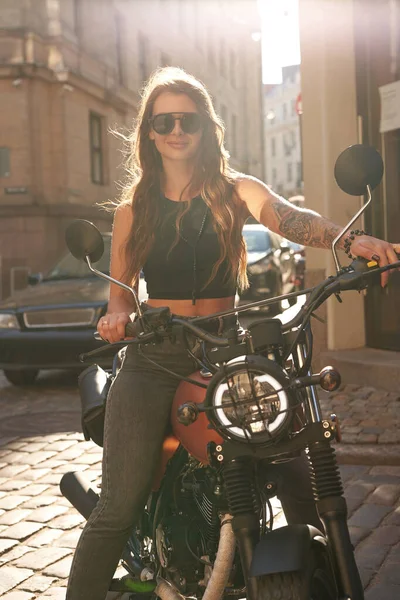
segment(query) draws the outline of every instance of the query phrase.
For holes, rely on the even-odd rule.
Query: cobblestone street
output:
[[[43,373],[34,387],[19,389],[9,386],[0,374],[0,596],[2,600],[29,600],[40,598],[64,599],[67,579],[74,549],[81,531],[83,519],[60,494],[59,485],[62,474],[68,471],[83,471],[91,481],[99,482],[102,450],[90,442],[85,442],[80,431],[80,409],[76,386],[76,376],[63,373]],[[345,463],[350,463],[353,448],[375,448],[369,455],[369,464],[343,464],[341,468],[350,515],[349,523],[362,578],[366,589],[366,600],[394,600],[400,598],[400,463],[397,427],[389,427],[399,416],[399,397],[370,389],[347,386],[328,400],[323,399],[324,415],[333,407],[343,419],[344,448],[348,450]],[[385,464],[385,448],[390,453],[390,464]]]

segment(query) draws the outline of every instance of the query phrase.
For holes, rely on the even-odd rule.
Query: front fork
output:
[[[352,600],[364,600],[363,588],[356,563],[347,523],[347,505],[343,493],[343,489],[335,451],[328,441],[310,443],[307,451],[309,461],[314,498],[319,515],[323,523],[329,544],[331,557],[336,575],[339,597],[348,597]]]
[[[320,518],[323,523],[328,541],[339,594],[339,597],[348,597],[352,600],[364,600],[364,593],[355,559],[347,523],[347,507],[335,452],[328,439],[309,443],[307,450],[314,498]],[[230,461],[224,468],[223,474],[225,482],[230,513],[233,517],[232,525],[239,548],[248,600],[257,600],[257,579],[249,576],[254,550],[260,538],[260,533],[258,496],[256,492],[252,457],[241,457]],[[313,385],[307,389],[308,418],[314,423],[322,423],[322,418],[317,391]],[[300,345],[297,357],[301,366],[305,355],[305,348]],[[327,436],[327,429],[323,434]]]
[[[307,450],[314,498],[319,515],[324,526],[330,549],[340,596],[347,596],[353,600],[364,600],[363,588],[356,563],[347,523],[347,505],[343,493],[343,488],[335,451],[330,444],[330,440],[310,443]],[[314,423],[320,423],[322,418],[317,390],[313,385],[306,389],[308,409],[308,417]],[[297,358],[300,368],[305,363],[306,351],[304,344],[299,344],[297,348]]]
[[[257,600],[257,579],[249,576],[254,550],[260,539],[259,506],[258,496],[255,487],[254,460],[249,457],[238,457],[225,465],[223,474],[228,501],[229,511],[232,516],[232,526],[238,546],[246,588],[246,596],[248,600]]]

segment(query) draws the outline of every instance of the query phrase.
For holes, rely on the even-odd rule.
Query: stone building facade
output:
[[[303,189],[301,155],[300,118],[296,111],[296,105],[300,92],[300,65],[291,65],[282,68],[282,83],[271,86],[265,86],[264,101],[265,135],[265,165],[266,181],[280,194],[286,197],[302,194]]]
[[[334,178],[334,167],[337,156],[348,146],[359,143],[374,146],[381,154],[386,165],[382,183],[372,192],[373,202],[367,209],[363,220],[356,223],[355,227],[367,229],[373,235],[396,243],[400,238],[400,130],[395,124],[391,130],[382,132],[380,87],[400,81],[400,0],[344,0],[334,3],[327,0],[299,0],[301,58],[303,161],[306,205],[344,226],[356,212],[365,198],[348,196],[338,188]],[[342,305],[333,297],[325,305],[327,323],[315,326],[321,346],[340,354],[366,346],[370,349],[379,349],[378,355],[389,364],[391,352],[382,355],[383,350],[400,351],[400,314],[398,309],[400,294],[400,273],[392,273],[385,293],[377,286],[370,286],[365,296],[356,292],[344,292]],[[331,253],[307,248],[307,284],[314,284],[335,271]],[[346,256],[340,256],[344,265],[348,263]]]
[[[121,143],[110,131],[114,129],[130,129],[136,114],[141,87],[153,70],[159,66],[172,65],[182,67],[201,79],[211,92],[217,111],[226,123],[227,145],[235,168],[263,178],[263,143],[261,73],[261,44],[253,39],[260,26],[256,0],[227,0],[212,2],[188,0],[2,0],[0,11],[0,299],[10,292],[10,273],[26,275],[25,269],[44,272],[65,249],[64,232],[68,223],[75,218],[90,218],[103,230],[110,229],[110,215],[98,209],[97,204],[118,196],[118,180],[123,178]]]

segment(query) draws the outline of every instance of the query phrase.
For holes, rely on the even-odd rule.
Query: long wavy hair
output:
[[[246,246],[242,234],[242,228],[248,214],[245,203],[239,199],[234,187],[237,178],[239,174],[229,167],[229,154],[224,146],[224,125],[216,113],[209,94],[204,85],[194,77],[182,69],[173,67],[165,67],[154,72],[144,88],[135,126],[131,134],[125,138],[127,145],[127,156],[125,164],[128,176],[117,204],[126,204],[131,205],[133,219],[130,233],[123,248],[127,266],[124,278],[131,286],[137,282],[140,271],[153,244],[155,232],[161,224],[162,218],[159,199],[161,192],[161,179],[163,168],[161,157],[153,141],[149,138],[150,128],[149,119],[152,115],[155,100],[164,92],[185,94],[193,100],[200,115],[204,117],[204,127],[199,149],[195,158],[194,176],[187,186],[188,194],[200,192],[202,199],[210,209],[214,218],[213,225],[218,237],[221,252],[203,289],[214,279],[221,264],[226,258],[230,268],[224,275],[225,281],[233,280],[241,290],[249,287],[246,272]],[[179,240],[179,229],[183,216],[190,208],[190,201],[181,204],[176,220],[177,236],[171,250]]]

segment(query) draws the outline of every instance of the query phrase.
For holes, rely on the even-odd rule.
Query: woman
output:
[[[131,140],[131,152],[128,165],[132,177],[115,212],[112,242],[111,276],[137,287],[140,270],[144,270],[149,294],[148,304],[153,307],[168,305],[173,313],[188,317],[203,316],[233,307],[236,287],[246,288],[246,250],[241,233],[244,222],[250,214],[270,229],[300,244],[328,249],[341,228],[311,211],[297,208],[275,194],[259,180],[233,171],[228,165],[228,154],[223,146],[224,128],[213,107],[209,94],[200,82],[180,69],[167,67],[156,72],[148,83],[144,93],[136,127]],[[105,597],[118,562],[131,531],[146,501],[157,464],[174,394],[179,381],[156,366],[156,362],[180,375],[190,375],[195,366],[183,345],[166,340],[160,344],[139,349],[133,345],[128,346],[123,365],[112,386],[108,400],[105,425],[101,499],[85,526],[77,547],[70,575],[67,593],[67,600],[100,600]],[[288,521],[319,524],[303,461],[299,459],[279,469],[283,483],[280,496]],[[115,342],[124,338],[126,325],[135,309],[133,298],[119,287],[112,284],[107,315],[100,319],[97,330],[105,340]],[[361,234],[351,241],[351,254],[379,260],[381,265],[397,261],[393,245]],[[213,332],[219,333],[232,324],[226,321],[214,323]]]

